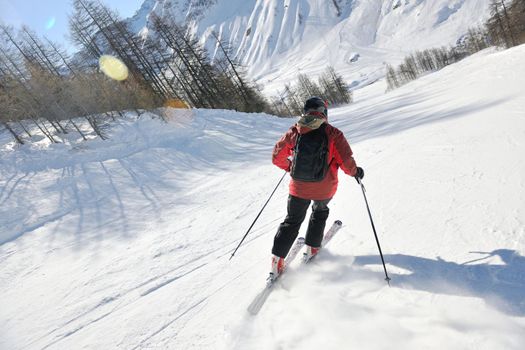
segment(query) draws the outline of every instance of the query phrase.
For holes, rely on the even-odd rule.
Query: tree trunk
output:
[[[27,134],[30,139],[32,136],[29,131],[23,124],[21,121],[18,121],[18,123],[22,128],[26,134]]]
[[[2,123],[4,126],[12,135],[19,144],[23,145],[24,143],[23,141],[9,125],[8,123],[3,121]]]
[[[73,119],[70,118],[69,120],[74,127],[81,136],[85,142],[86,140],[87,142],[87,138],[85,136],[76,124],[77,123],[74,123]]]

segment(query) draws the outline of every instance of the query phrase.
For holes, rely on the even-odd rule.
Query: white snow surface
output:
[[[311,265],[292,264],[257,316],[248,315],[246,307],[265,284],[274,233],[285,215],[288,177],[279,188],[233,260],[228,258],[283,174],[270,161],[273,144],[294,121],[266,115],[195,109],[192,117],[164,123],[147,115],[137,119],[130,116],[110,130],[111,139],[50,145],[42,141],[16,148],[6,132],[0,136],[0,349],[477,349],[523,349],[525,345],[525,108],[525,66],[525,45],[504,51],[487,50],[386,94],[383,80],[355,92],[355,104],[329,110],[330,121],[344,132],[351,144],[358,164],[365,169],[364,183],[392,283],[387,286],[360,188],[353,179],[340,173],[340,187],[330,206],[330,221],[341,219],[345,225]]]
[[[213,57],[218,49],[212,31],[229,44],[235,56],[245,67],[249,76],[262,86],[266,94],[274,94],[282,90],[285,84],[295,80],[300,72],[316,77],[329,65],[334,66],[348,81],[353,88],[364,86],[384,76],[384,63],[397,64],[411,51],[452,45],[471,28],[481,25],[488,14],[488,0],[274,0],[145,0],[143,6],[130,21],[135,31],[144,33],[149,24],[148,19],[151,13],[174,18],[178,21],[188,23],[192,31],[208,49]],[[358,53],[361,58],[355,62],[351,60]]]

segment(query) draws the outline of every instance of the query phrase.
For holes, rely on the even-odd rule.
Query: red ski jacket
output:
[[[328,147],[329,151],[327,161],[330,167],[324,179],[318,182],[307,182],[291,179],[289,187],[289,193],[294,196],[305,199],[316,200],[325,200],[333,197],[336,192],[338,183],[338,171],[339,167],[348,175],[353,176],[356,174],[357,168],[352,151],[346,139],[341,131],[327,123],[325,130],[328,136]],[[292,154],[297,138],[299,134],[304,134],[312,130],[295,124],[281,138],[274,147],[272,158],[272,163],[284,170],[289,171],[291,163],[289,159]]]

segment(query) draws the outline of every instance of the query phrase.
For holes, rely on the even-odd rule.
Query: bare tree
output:
[[[513,29],[515,37],[515,40],[517,45],[525,43],[525,0],[513,0],[508,7],[508,15],[510,19],[510,25]]]
[[[401,85],[398,78],[397,74],[395,70],[391,65],[387,64],[386,69],[386,73],[387,91],[392,90],[400,86]]]
[[[489,33],[494,43],[498,45],[503,45],[508,48],[512,46],[512,39],[509,30],[508,23],[502,9],[502,0],[492,0],[489,6],[491,16],[486,23]]]

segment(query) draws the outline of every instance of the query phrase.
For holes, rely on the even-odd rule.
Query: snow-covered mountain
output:
[[[134,29],[138,32],[147,33],[149,23],[148,18],[152,13],[174,17],[180,22],[187,23],[212,53],[215,49],[215,39],[210,36],[213,30],[233,47],[236,56],[247,68],[250,75],[271,91],[294,78],[300,72],[320,73],[329,63],[345,74],[350,81],[359,84],[372,81],[383,75],[383,62],[396,63],[408,52],[418,49],[453,44],[471,27],[481,24],[488,12],[488,0],[146,0],[141,8],[131,20]]]

